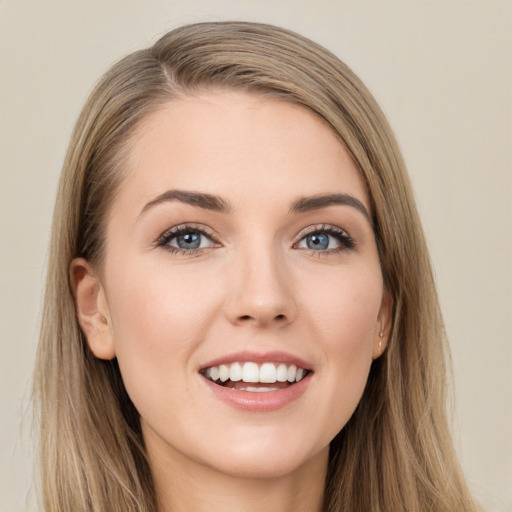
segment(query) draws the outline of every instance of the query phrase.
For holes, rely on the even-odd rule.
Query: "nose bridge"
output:
[[[247,244],[235,252],[229,279],[229,294],[227,312],[230,321],[234,323],[250,323],[261,326],[273,323],[283,324],[292,321],[295,317],[295,305],[293,297],[293,286],[284,256],[271,241],[263,242]]]

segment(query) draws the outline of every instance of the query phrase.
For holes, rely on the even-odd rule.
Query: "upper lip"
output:
[[[284,363],[289,365],[293,364],[299,368],[302,368],[306,370],[313,370],[312,365],[301,358],[291,354],[281,351],[260,352],[252,351],[242,351],[238,352],[232,353],[211,360],[201,366],[200,371],[209,368],[223,364],[229,364],[237,362],[253,362],[258,364],[262,364],[267,362]]]

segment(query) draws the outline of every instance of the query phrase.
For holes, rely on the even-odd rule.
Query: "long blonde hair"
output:
[[[307,107],[328,122],[357,165],[366,185],[371,204],[375,233],[385,284],[394,301],[393,326],[386,353],[373,363],[365,392],[353,416],[331,444],[324,508],[325,512],[476,511],[455,456],[446,418],[446,340],[427,249],[404,164],[389,125],[370,93],[349,68],[324,48],[290,31],[267,25],[238,22],[187,25],[167,33],[151,48],[135,52],[116,64],[96,86],[77,121],[63,168],[54,215],[42,326],[33,388],[40,420],[40,475],[44,509],[49,512],[156,512],[150,469],[145,454],[138,414],[125,391],[116,361],[103,361],[92,356],[77,322],[68,273],[71,260],[80,255],[94,263],[101,263],[106,215],[122,179],[123,162],[129,150],[132,135],[140,120],[173,98],[211,87],[261,93]]]

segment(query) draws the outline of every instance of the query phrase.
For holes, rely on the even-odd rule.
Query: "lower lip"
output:
[[[218,399],[231,406],[244,411],[255,412],[272,412],[283,408],[299,399],[306,390],[311,380],[312,374],[309,374],[300,381],[286,388],[274,391],[262,392],[256,392],[244,391],[225,387],[218,385],[201,375],[200,376],[208,388]]]

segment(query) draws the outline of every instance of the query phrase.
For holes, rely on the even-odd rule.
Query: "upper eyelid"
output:
[[[213,230],[204,225],[200,224],[192,223],[185,223],[174,226],[166,230],[161,234],[157,237],[156,243],[160,244],[167,241],[171,238],[180,234],[180,233],[190,231],[199,233],[208,237],[215,243],[220,243]]]
[[[347,230],[331,224],[316,224],[303,229],[297,234],[296,238],[299,240],[308,235],[318,232],[332,232],[336,233],[350,237],[350,235]]]
[[[323,233],[338,239],[342,247],[322,250],[318,250],[310,249],[315,256],[334,254],[338,253],[347,249],[353,250],[357,245],[357,243],[347,230],[331,224],[319,224],[311,226],[301,231],[294,242],[293,247],[298,249],[298,245],[308,236],[317,233]],[[302,248],[302,250],[306,250],[306,248]]]
[[[195,231],[208,233],[213,230],[202,224],[192,223],[185,223],[183,224],[179,224],[170,228],[163,232],[163,234],[171,234],[176,232],[185,231]]]
[[[174,236],[178,235],[182,232],[190,231],[199,233],[211,238],[213,242],[219,244],[221,238],[217,236],[214,230],[203,224],[195,223],[182,223],[165,230],[156,240],[156,244],[164,243]],[[352,238],[348,231],[336,225],[323,223],[324,224],[315,224],[302,229],[294,238],[294,244],[299,242],[303,238],[313,233],[320,232],[329,232],[341,235],[351,239]]]

